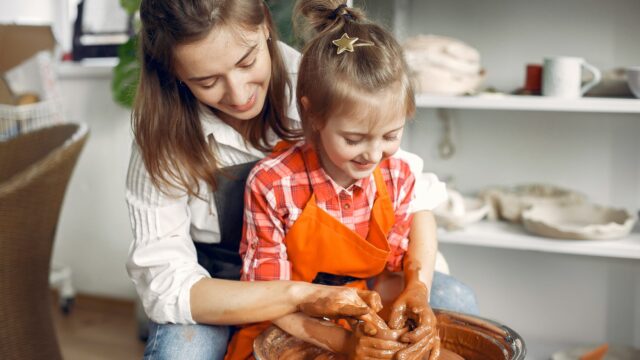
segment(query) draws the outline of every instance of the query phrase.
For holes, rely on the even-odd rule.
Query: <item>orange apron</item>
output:
[[[292,265],[292,280],[312,282],[320,272],[336,275],[356,277],[364,279],[380,274],[384,270],[390,250],[387,240],[387,236],[395,221],[395,215],[392,203],[388,195],[387,188],[379,168],[373,172],[377,190],[369,224],[369,232],[366,239],[337,220],[316,205],[315,195],[312,193],[302,213],[285,236],[284,242],[286,246],[288,259]],[[253,359],[253,340],[272,323],[270,321],[245,326],[236,333],[229,344],[225,360],[236,360]],[[345,286],[363,289],[367,288],[365,280],[358,280],[350,283]]]

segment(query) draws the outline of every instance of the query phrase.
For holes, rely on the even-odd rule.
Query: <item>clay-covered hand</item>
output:
[[[361,324],[354,326],[354,330],[346,344],[346,348],[341,352],[349,358],[347,359],[393,359],[396,353],[400,350],[404,349],[407,345],[395,340],[374,338],[371,333],[367,334],[365,332],[369,327],[362,323]]]
[[[399,341],[410,344],[407,348],[397,353],[397,359],[401,360],[416,359],[422,359],[425,355],[430,353],[429,359],[436,359],[440,351],[440,340],[438,336],[436,324],[436,317],[428,303],[429,296],[427,287],[420,281],[415,280],[408,282],[405,288],[393,304],[389,321],[390,328],[395,329],[400,329],[412,322],[415,328],[401,337]]]
[[[358,318],[379,311],[382,307],[380,296],[375,291],[359,290],[351,288],[334,286],[326,286],[318,285],[315,290],[300,303],[298,307],[301,312],[313,317],[321,317],[334,319],[339,318]]]

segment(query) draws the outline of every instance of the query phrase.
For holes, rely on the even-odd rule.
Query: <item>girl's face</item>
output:
[[[269,36],[266,26],[261,26],[255,31],[245,30],[239,27],[227,26],[221,26],[212,31],[204,38],[195,42],[177,46],[174,53],[176,62],[175,69],[178,77],[190,90],[199,101],[221,112],[223,119],[228,121],[241,120],[249,120],[257,116],[263,108],[271,75],[271,60],[267,42]]]
[[[351,114],[336,114],[329,117],[323,129],[318,131],[319,139],[318,150],[323,167],[328,174],[338,184],[347,188],[357,180],[370,176],[378,164],[384,159],[394,154],[399,148],[405,122],[405,110],[397,105],[397,97],[390,91],[384,91],[378,94],[361,96],[363,100]]]

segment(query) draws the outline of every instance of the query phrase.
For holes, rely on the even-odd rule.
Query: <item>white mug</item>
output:
[[[542,93],[545,96],[564,98],[579,98],[595,85],[601,81],[601,72],[592,65],[587,63],[583,58],[575,57],[549,57],[544,59]],[[593,79],[589,82],[583,85],[582,82],[582,69],[583,67],[593,73]]]

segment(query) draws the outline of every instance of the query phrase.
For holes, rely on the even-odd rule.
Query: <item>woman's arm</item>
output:
[[[191,221],[187,196],[170,196],[163,193],[153,185],[145,168],[138,150],[134,144],[126,184],[126,197],[134,238],[127,263],[127,270],[141,299],[147,315],[154,321],[160,323],[192,324],[197,322],[215,324],[247,323],[273,319],[301,310],[309,312],[320,311],[313,306],[319,298],[328,301],[339,301],[354,306],[343,309],[347,316],[359,316],[369,311],[367,303],[374,301],[372,295],[362,294],[362,299],[354,289],[335,289],[319,285],[285,281],[251,283],[210,278],[206,270],[198,264],[196,251],[189,233]],[[331,317],[336,314],[324,314]]]
[[[152,182],[141,157],[137,146],[133,144],[126,183],[126,202],[128,207],[133,236],[126,265],[127,271],[136,289],[146,313],[150,319],[158,323],[191,324],[195,323],[191,316],[189,296],[192,285],[209,275],[205,269],[198,264],[195,246],[189,234],[191,219],[187,195],[177,193],[170,196],[159,190]]]
[[[243,324],[276,319],[289,314],[301,311],[313,316],[320,316],[333,318],[344,317],[357,317],[365,315],[373,308],[378,307],[380,301],[378,296],[372,292],[340,287],[327,286],[293,281],[235,281],[207,278],[199,281],[191,289],[191,310],[194,320],[201,323],[216,324]],[[342,304],[343,306],[331,308],[322,304]]]

